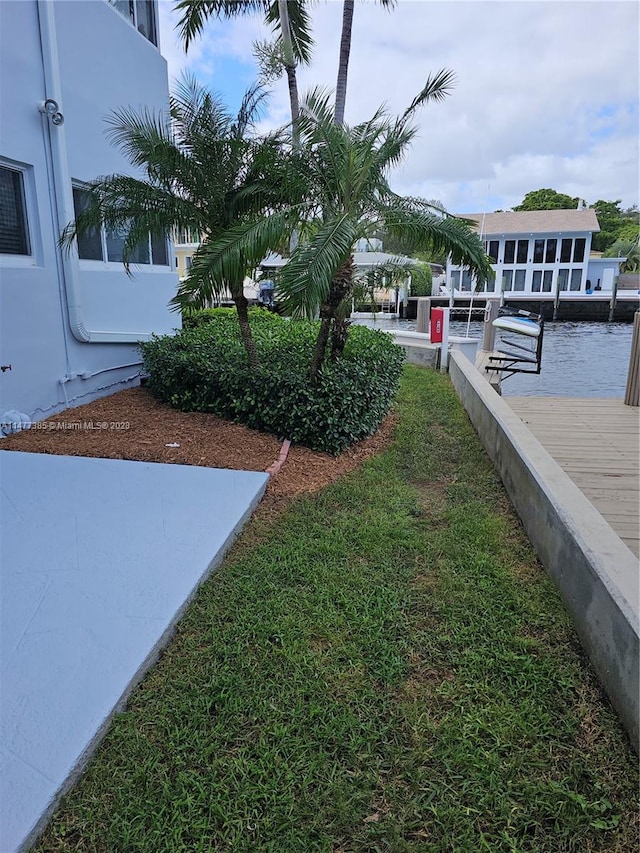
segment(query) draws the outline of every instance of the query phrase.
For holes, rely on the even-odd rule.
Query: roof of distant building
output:
[[[574,209],[548,210],[538,211],[511,211],[482,214],[460,214],[461,217],[472,220],[482,227],[482,235],[523,234],[547,233],[554,232],[562,233],[577,232],[598,232],[600,229],[595,210],[587,208],[582,210]]]

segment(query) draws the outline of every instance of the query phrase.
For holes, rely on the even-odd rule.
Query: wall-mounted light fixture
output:
[[[59,106],[57,101],[53,99],[47,99],[39,103],[39,111],[48,117],[54,126],[61,126],[64,122],[64,116],[59,110]]]

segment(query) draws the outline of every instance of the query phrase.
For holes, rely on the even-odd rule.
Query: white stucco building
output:
[[[61,253],[57,242],[62,228],[74,218],[74,206],[82,203],[81,184],[103,174],[132,171],[126,160],[105,136],[105,116],[122,106],[153,111],[168,109],[167,64],[159,52],[156,1],[152,0],[6,0],[0,4],[0,102],[2,106],[0,140],[0,417],[7,422],[6,412],[20,412],[37,421],[70,405],[77,405],[136,381],[141,360],[135,342],[179,326],[179,318],[167,308],[178,286],[171,245],[157,234],[140,251],[133,278],[128,278],[121,263],[122,240],[119,234],[105,232],[86,238],[70,253]]]
[[[487,282],[483,292],[496,293],[503,291],[510,296],[543,297],[564,292],[575,295],[591,292],[611,292],[623,258],[605,258],[591,255],[591,236],[600,230],[595,210],[587,208],[582,209],[521,212],[506,212],[462,215],[476,223],[487,253],[492,260],[493,278]],[[448,262],[445,286],[461,292],[474,290],[475,284],[468,270]]]

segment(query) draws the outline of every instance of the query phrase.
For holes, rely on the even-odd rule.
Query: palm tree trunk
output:
[[[331,333],[331,360],[336,361],[341,357],[348,337],[351,320],[344,317],[334,317]]]
[[[296,69],[296,61],[291,36],[287,0],[278,0],[278,5],[284,57],[284,61],[287,77],[291,109],[292,133],[294,147],[298,147],[299,103]]]
[[[342,264],[332,281],[327,302],[322,305],[320,311],[321,322],[319,331],[316,341],[309,371],[309,379],[315,380],[324,360],[330,332],[333,324],[335,336],[332,346],[332,358],[338,358],[344,348],[348,334],[348,322],[338,318],[338,312],[341,304],[352,288],[353,276],[353,256],[350,257]],[[340,342],[343,334],[345,339]]]
[[[259,358],[255,344],[252,335],[248,315],[248,301],[244,295],[242,284],[230,287],[233,301],[235,305],[237,313],[242,341],[248,356],[249,363],[252,369],[256,369],[259,365]]]
[[[354,0],[344,0],[342,29],[340,49],[338,75],[337,79],[334,118],[336,123],[340,125],[344,124],[344,117],[346,102],[347,81],[351,42],[352,29],[354,10]]]
[[[327,315],[322,317],[319,331],[314,348],[312,359],[309,370],[309,378],[312,382],[316,380],[324,359],[331,326],[331,318],[328,314],[328,306],[323,306]]]

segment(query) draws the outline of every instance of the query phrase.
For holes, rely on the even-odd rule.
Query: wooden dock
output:
[[[635,555],[640,558],[640,409],[624,405],[623,400],[609,399],[534,397],[517,397],[505,396],[505,400]]]

